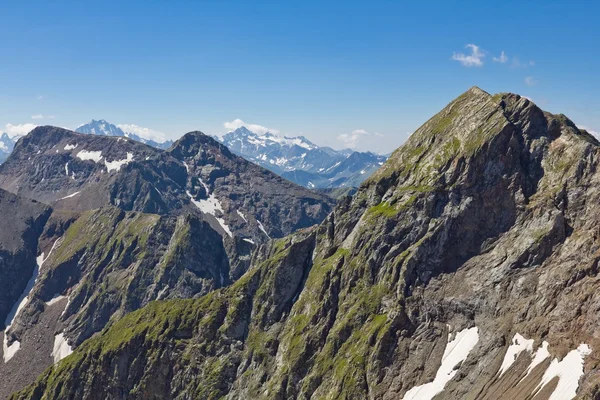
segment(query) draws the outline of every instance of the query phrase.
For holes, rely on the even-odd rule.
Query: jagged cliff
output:
[[[598,363],[600,359],[598,273],[599,249],[599,142],[564,116],[545,113],[529,100],[513,94],[490,95],[473,87],[420,127],[352,197],[341,202],[322,224],[267,244],[254,253],[251,268],[235,283],[197,299],[157,301],[129,314],[88,341],[12,399],[131,399],[260,398],[431,399],[499,399],[597,398],[600,394]]]

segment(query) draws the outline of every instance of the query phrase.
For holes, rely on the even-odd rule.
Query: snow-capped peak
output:
[[[93,119],[91,122],[81,125],[75,129],[80,133],[110,136],[126,137],[133,140],[155,147],[165,149],[172,145],[172,141],[168,141],[158,142],[152,139],[154,137],[163,137],[164,134],[145,128],[140,127],[136,125],[130,124],[115,125],[110,123],[103,119],[97,120]]]
[[[297,146],[310,150],[317,149],[317,146],[302,136],[295,137],[281,136],[276,135],[270,132],[261,133],[261,134],[251,131],[246,126],[242,126],[230,132],[224,136],[223,141],[228,141],[227,137],[231,138],[242,139],[244,138],[253,144],[258,146],[267,147],[276,143],[282,146],[288,147]]]

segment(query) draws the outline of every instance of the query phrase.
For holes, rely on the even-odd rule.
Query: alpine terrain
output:
[[[268,132],[261,135],[257,134],[243,126],[224,135],[220,140],[224,144],[234,152],[296,183],[309,188],[350,188],[358,186],[383,164],[387,157],[369,152],[357,152],[349,149],[338,151],[328,147],[320,147],[302,136],[294,137],[282,137]]]
[[[0,136],[0,164],[2,164],[8,157],[9,156],[13,149],[15,144],[15,140],[12,138],[6,133],[1,133]]]
[[[322,222],[314,226],[328,210],[327,202],[231,154],[226,148],[200,133],[189,133],[165,153],[140,144],[110,147],[118,138],[83,136],[56,128],[39,128],[17,143],[15,151],[0,169],[0,186],[23,197],[4,194],[0,213],[19,207],[14,236],[3,240],[3,273],[19,277],[19,289],[5,296],[3,312],[8,315],[1,373],[11,390],[18,390],[16,369],[36,371],[55,362],[32,383],[9,397],[13,399],[506,399],[592,399],[600,397],[600,341],[597,334],[600,323],[600,212],[600,143],[565,116],[546,113],[525,97],[507,93],[491,95],[474,86],[425,123],[350,197],[344,197]],[[28,293],[15,313],[8,311],[21,291]],[[232,261],[246,256],[249,262],[232,273]],[[251,239],[252,249],[245,253],[237,239]]]
[[[0,366],[0,399],[34,381],[39,374],[128,313],[159,299],[197,298],[234,282],[246,272],[261,245],[321,222],[332,209],[333,199],[292,183],[231,153],[226,147],[200,132],[187,133],[166,152],[123,137],[82,134],[50,126],[37,128],[19,140],[7,161],[0,166],[0,214],[5,224],[0,236],[0,314],[3,344]]]

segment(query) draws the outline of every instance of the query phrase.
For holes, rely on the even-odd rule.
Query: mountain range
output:
[[[334,205],[329,197],[295,184],[233,153],[226,146],[199,132],[189,132],[165,152],[123,137],[84,135],[54,127],[39,127],[20,140],[0,171],[0,217],[10,227],[0,232],[0,321],[5,321],[0,369],[0,398],[21,399],[424,399],[597,399],[600,395],[600,295],[599,264],[600,142],[564,115],[545,112],[529,99],[510,93],[490,94],[474,86],[451,102],[422,126],[349,197],[343,197]]]
[[[6,133],[1,133],[0,136],[0,164],[4,162],[8,157],[12,151],[16,142],[16,138],[12,138]]]
[[[227,146],[230,150],[254,163],[262,166],[293,182],[311,189],[356,188],[377,169],[388,157],[369,152],[357,152],[349,149],[337,150],[327,147],[319,147],[304,137],[283,137],[269,133],[260,135],[251,131],[243,126],[221,137],[212,136],[217,140]],[[173,141],[158,142],[124,130],[119,127],[104,120],[100,119],[79,126],[75,132],[103,136],[112,136],[131,139],[165,151],[173,145]],[[0,139],[0,164],[6,160],[19,137],[11,139],[6,133]]]
[[[157,142],[151,139],[142,137],[134,133],[126,132],[121,128],[102,119],[98,120],[92,120],[91,122],[78,126],[74,131],[81,133],[109,136],[126,137],[139,142],[161,149],[168,149],[173,143],[173,141],[169,140],[162,142]]]
[[[264,134],[258,134],[242,126],[218,139],[232,151],[296,183],[309,188],[320,188],[325,189],[343,187],[357,187],[377,169],[383,164],[387,157],[369,152],[358,152],[347,149],[339,151],[328,147],[319,147],[302,136],[294,137],[282,137],[268,132]]]

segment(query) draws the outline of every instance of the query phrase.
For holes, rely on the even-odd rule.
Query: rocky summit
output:
[[[592,399],[600,397],[599,289],[599,266],[600,142],[563,115],[547,114],[526,98],[506,93],[491,95],[474,86],[420,127],[352,197],[344,197],[322,223],[309,227],[293,226],[289,235],[264,242],[252,250],[248,269],[239,276],[230,274],[214,238],[226,236],[219,229],[208,231],[195,216],[148,214],[116,207],[74,215],[53,212],[48,221],[28,228],[44,252],[38,262],[40,273],[26,306],[10,325],[8,347],[22,334],[21,350],[9,352],[9,357],[33,357],[25,349],[43,341],[24,338],[47,317],[39,311],[61,306],[63,314],[46,323],[54,327],[54,366],[45,370],[33,383],[13,394],[10,399],[215,399],[219,398],[310,399]],[[202,135],[188,134],[164,156],[180,160],[197,181],[185,183],[192,200],[217,192],[215,182],[234,199],[243,195],[230,180],[206,165],[230,171],[228,151]],[[44,220],[48,211],[36,205],[30,212]]]

